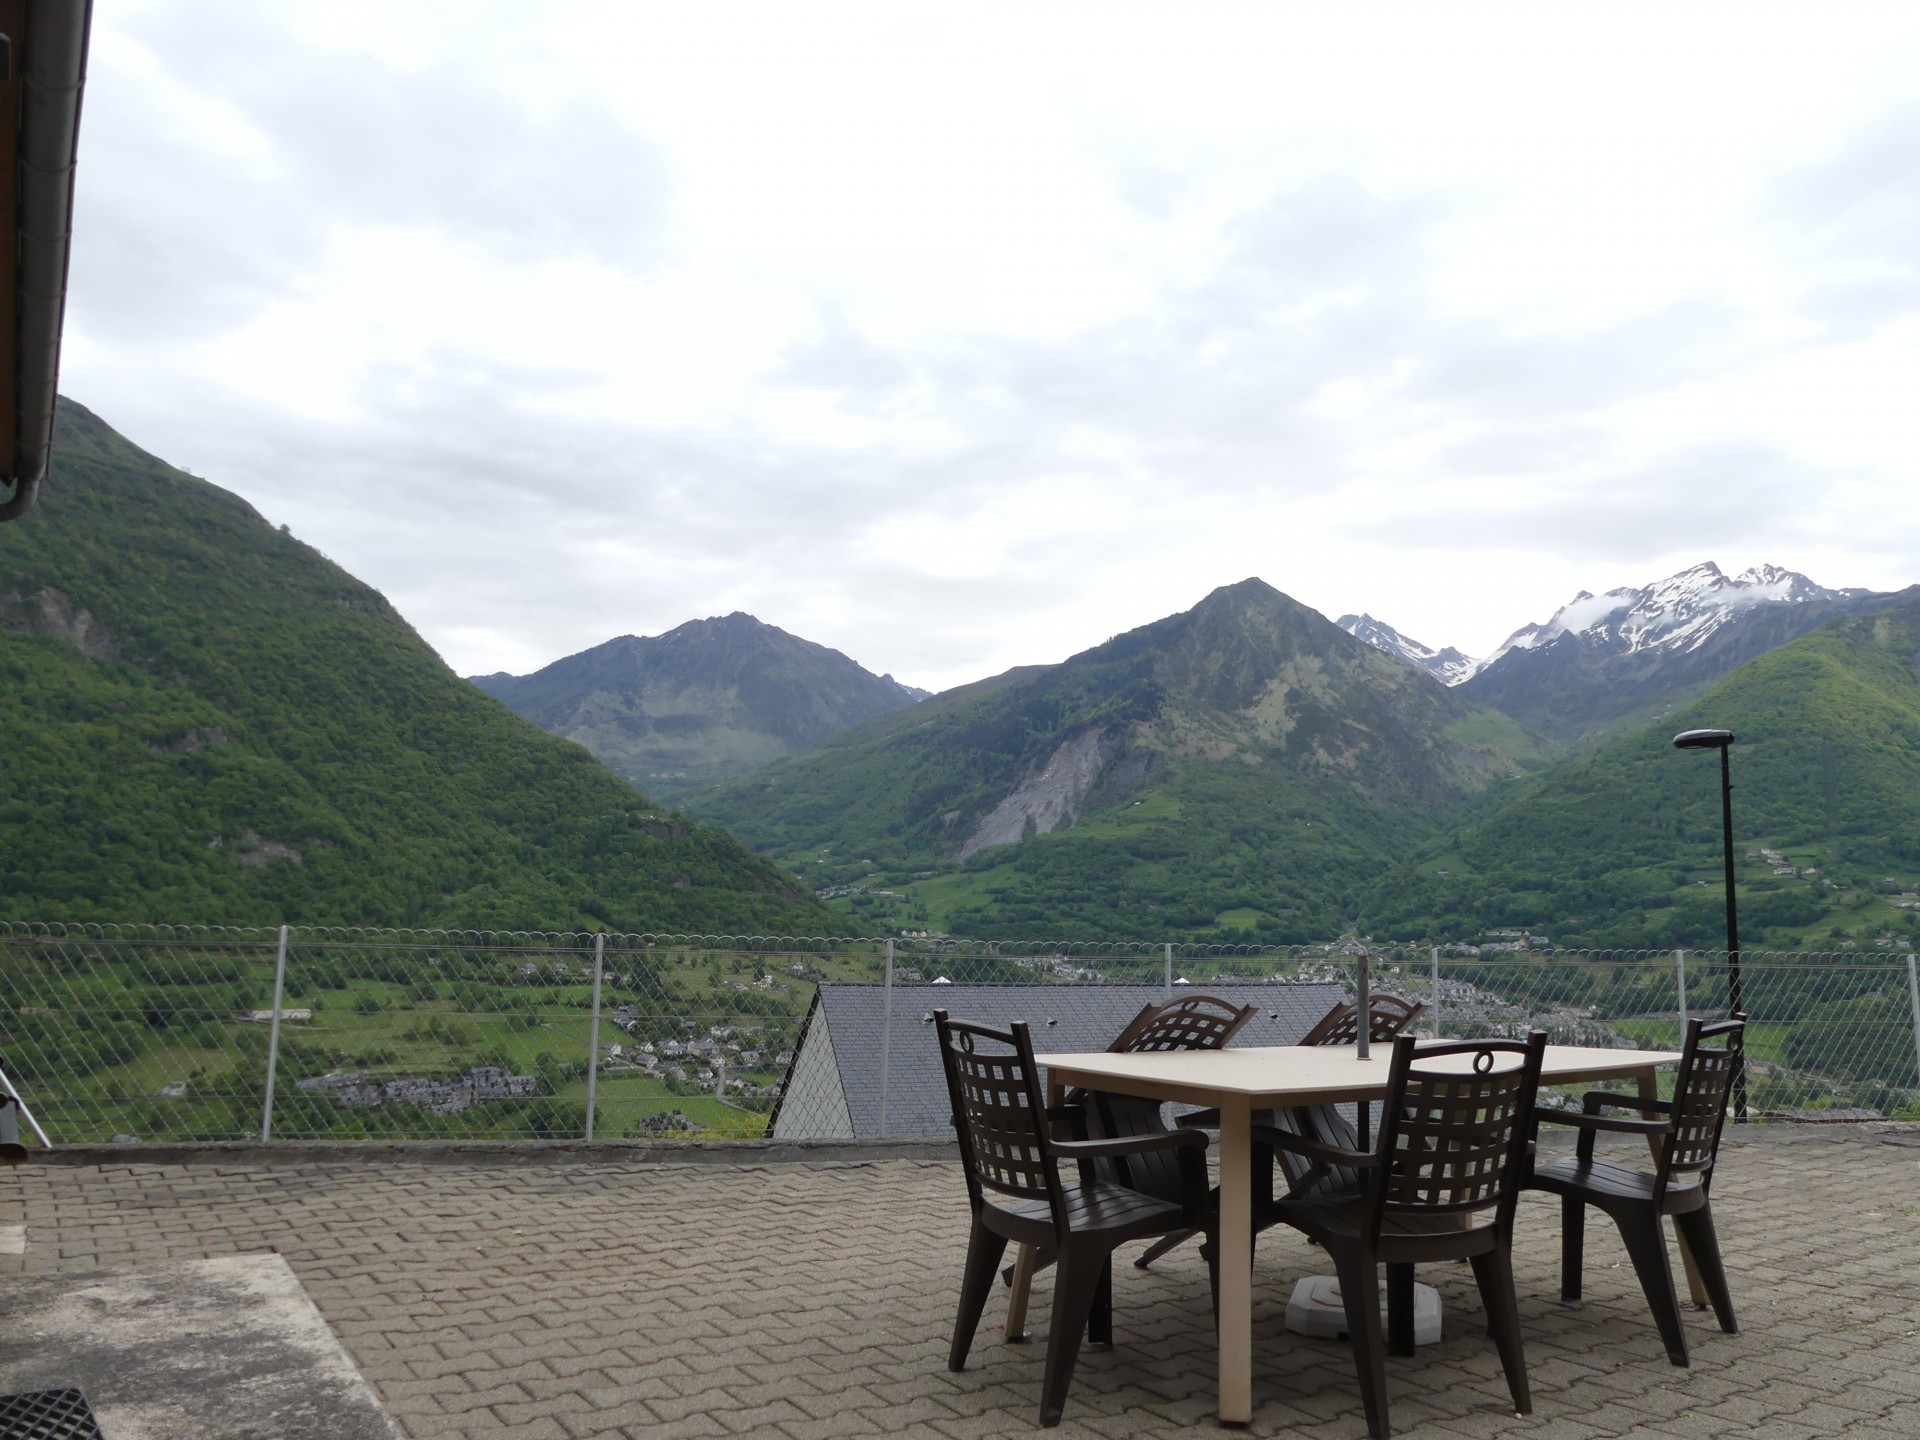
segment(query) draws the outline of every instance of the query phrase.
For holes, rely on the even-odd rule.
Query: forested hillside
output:
[[[455,676],[379,595],[232,495],[144,454],[79,405],[63,401],[52,476],[33,511],[0,535],[0,918],[190,922],[288,922],[558,929],[812,933],[849,923],[822,910],[787,873],[745,852],[726,834],[660,810],[575,745],[548,736]]]
[[[1537,761],[1536,747],[1512,721],[1474,706],[1257,579],[1218,589],[1193,609],[1120,636],[1056,666],[1036,667],[947,693],[841,733],[817,749],[687,800],[688,807],[793,865],[876,921],[979,935],[1076,938],[1194,933],[1309,941],[1340,932],[1364,886],[1419,846],[1445,802]]]
[[[1674,751],[1669,741],[1679,730],[1709,726],[1733,729],[1734,820],[1744,940],[1824,947],[1920,933],[1920,911],[1907,907],[1920,887],[1920,586],[1878,612],[1836,620],[1747,664],[1659,723],[1491,796],[1413,871],[1395,873],[1374,892],[1363,917],[1379,933],[1469,935],[1489,926],[1527,926],[1563,944],[1641,947],[1724,945],[1718,761],[1710,754]]]

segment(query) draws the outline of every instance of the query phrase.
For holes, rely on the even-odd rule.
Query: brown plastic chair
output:
[[[1222,1049],[1258,1012],[1257,1005],[1237,1006],[1216,997],[1199,993],[1144,1007],[1107,1047],[1110,1054]],[[1087,1129],[1092,1138],[1118,1138],[1166,1132],[1163,1102],[1107,1092],[1069,1090],[1066,1101],[1088,1106]],[[1170,1154],[1151,1154],[1136,1158],[1102,1162],[1101,1176],[1168,1199],[1179,1193],[1180,1177]]]
[[[1354,1193],[1359,1181],[1353,1170],[1330,1167],[1282,1152],[1277,1156],[1256,1145],[1254,1157],[1253,1224],[1255,1236],[1275,1223],[1273,1211],[1273,1160],[1277,1158],[1290,1195]],[[1285,1129],[1321,1143],[1347,1149],[1366,1149],[1365,1140],[1334,1104],[1253,1113],[1254,1126]],[[1382,991],[1371,996],[1369,1039],[1374,1044],[1390,1043],[1424,1014],[1426,1006]],[[1297,1043],[1303,1046],[1354,1044],[1358,1035],[1357,1002],[1337,1002]],[[1191,1232],[1158,1241],[1133,1263],[1142,1269],[1198,1233]],[[1210,1129],[1219,1128],[1219,1111],[1210,1109],[1178,1116],[1178,1125]]]
[[[1575,1155],[1535,1167],[1528,1186],[1562,1196],[1562,1300],[1580,1299],[1585,1215],[1588,1205],[1604,1211],[1618,1228],[1673,1365],[1688,1366],[1689,1357],[1661,1221],[1671,1215],[1694,1260],[1722,1331],[1737,1334],[1737,1326],[1708,1196],[1732,1078],[1741,1064],[1746,1016],[1737,1012],[1732,1019],[1714,1024],[1689,1022],[1672,1102],[1605,1092],[1588,1093],[1581,1114],[1543,1109],[1536,1111],[1538,1121],[1581,1127]],[[1653,1172],[1594,1157],[1597,1131],[1645,1135],[1657,1147]],[[1602,1115],[1610,1107],[1643,1112],[1639,1121]]]
[[[1525,1171],[1546,1035],[1535,1030],[1526,1042],[1478,1040],[1425,1046],[1416,1056],[1413,1036],[1396,1040],[1376,1151],[1364,1152],[1325,1145],[1285,1130],[1269,1129],[1257,1138],[1279,1150],[1358,1173],[1362,1182],[1358,1194],[1290,1197],[1275,1203],[1275,1215],[1325,1248],[1337,1268],[1370,1433],[1379,1440],[1390,1437],[1380,1311],[1380,1267],[1385,1264],[1393,1318],[1389,1340],[1395,1354],[1411,1354],[1413,1266],[1463,1258],[1471,1262],[1516,1411],[1530,1414],[1531,1406],[1511,1264],[1513,1216]],[[1471,1057],[1470,1069],[1459,1066],[1457,1057]]]
[[[1003,1031],[949,1018],[943,1009],[934,1014],[973,1217],[948,1367],[962,1371],[998,1266],[1008,1243],[1050,1247],[1059,1258],[1039,1416],[1043,1427],[1059,1423],[1084,1331],[1095,1344],[1111,1342],[1111,1254],[1121,1244],[1204,1222],[1206,1206],[1205,1136],[1198,1131],[1176,1130],[1124,1139],[1060,1140],[1053,1135],[1054,1122],[1082,1114],[1078,1106],[1046,1109],[1028,1027],[1020,1022]],[[1180,1201],[1157,1198],[1095,1176],[1093,1163],[1154,1152],[1177,1152],[1186,1185]],[[1079,1184],[1063,1185],[1057,1167],[1061,1159],[1079,1162]]]
[[[1294,1108],[1257,1121],[1287,1130],[1338,1148],[1369,1150],[1370,1116],[1365,1108],[1355,1106],[1355,1121],[1349,1121],[1335,1105]],[[1383,991],[1369,996],[1369,1042],[1376,1045],[1392,1043],[1424,1014],[1427,1006]],[[1283,1153],[1277,1157],[1292,1195],[1309,1188],[1326,1193],[1349,1193],[1358,1188],[1358,1177],[1350,1171],[1311,1165]],[[1332,1046],[1357,1044],[1358,1032],[1358,1004],[1342,1002],[1333,1007],[1300,1041],[1301,1045]]]
[[[1369,1020],[1369,1042],[1384,1043],[1397,1037],[1425,1012],[1426,1004],[1407,1000],[1383,990],[1370,993]],[[1339,1002],[1297,1043],[1309,1046],[1355,1044],[1358,1037],[1357,1002]]]
[[[1259,1011],[1256,1005],[1239,1006],[1206,994],[1189,994],[1170,1001],[1146,1004],[1107,1047],[1108,1054],[1222,1049]],[[1090,1139],[1119,1139],[1167,1132],[1161,1101],[1075,1088],[1066,1092],[1066,1104],[1083,1108],[1077,1119]],[[1183,1194],[1184,1172],[1177,1151],[1149,1151],[1095,1163],[1096,1177],[1165,1199],[1176,1200]],[[1028,1284],[1032,1273],[1053,1263],[1054,1255],[1044,1248],[1031,1258],[1023,1274],[1019,1265],[1008,1267],[1003,1277],[1014,1293],[1009,1297],[1010,1330],[1024,1320]]]

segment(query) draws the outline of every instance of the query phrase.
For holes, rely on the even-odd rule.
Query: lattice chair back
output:
[[[1209,1050],[1222,1048],[1259,1012],[1256,1005],[1238,1006],[1210,995],[1196,994],[1157,1004],[1147,1004],[1107,1048],[1114,1053]]]
[[[1064,1195],[1047,1139],[1046,1109],[1027,1024],[1016,1022],[1006,1031],[951,1018],[943,1009],[933,1013],[970,1196],[974,1204],[990,1203],[986,1191],[1018,1200],[1047,1202],[1058,1232],[1064,1233],[1067,1224]]]
[[[1526,1042],[1478,1040],[1426,1046],[1416,1057],[1414,1036],[1396,1040],[1379,1141],[1388,1163],[1369,1178],[1374,1236],[1388,1218],[1455,1214],[1465,1218],[1491,1207],[1498,1207],[1495,1224],[1508,1231],[1521,1183],[1546,1036],[1535,1030]]]
[[[1673,1100],[1672,1130],[1666,1138],[1656,1179],[1655,1202],[1659,1203],[1673,1177],[1698,1176],[1700,1184],[1709,1184],[1727,1108],[1728,1093],[1743,1052],[1746,1015],[1737,1013],[1727,1021],[1710,1024],[1694,1019],[1689,1022]]]
[[[1219,1050],[1258,1013],[1258,1005],[1237,1006],[1206,994],[1187,994],[1170,1001],[1147,1004],[1107,1047],[1111,1053]],[[1089,1133],[1095,1138],[1127,1138],[1166,1131],[1162,1102],[1102,1092],[1090,1092],[1076,1087],[1067,1092],[1067,1103],[1085,1106]],[[1179,1199],[1185,1184],[1178,1153],[1168,1150],[1093,1162],[1095,1176],[1164,1199]]]
[[[1397,1037],[1425,1013],[1426,1004],[1407,1000],[1386,992],[1374,992],[1371,997],[1369,1037],[1371,1043],[1384,1043]],[[1358,1007],[1356,1003],[1339,1002],[1297,1043],[1309,1046],[1351,1045],[1358,1041]]]

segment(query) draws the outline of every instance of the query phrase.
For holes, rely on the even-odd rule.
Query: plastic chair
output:
[[[1111,1342],[1111,1254],[1120,1244],[1207,1222],[1206,1137],[1196,1130],[1175,1130],[1123,1139],[1063,1140],[1054,1137],[1054,1123],[1084,1114],[1079,1106],[1045,1107],[1028,1026],[1017,1022],[1006,1032],[958,1020],[937,1009],[934,1014],[973,1217],[948,1368],[963,1371],[997,1267],[1009,1242],[1052,1249],[1058,1260],[1039,1421],[1053,1427],[1061,1418],[1083,1332],[1096,1343]],[[1161,1199],[1096,1176],[1094,1162],[1127,1159],[1155,1152],[1176,1153],[1185,1188],[1180,1200]],[[1057,1169],[1062,1159],[1079,1162],[1079,1183],[1063,1185]]]
[[[1685,1367],[1690,1362],[1661,1221],[1670,1215],[1693,1257],[1722,1331],[1737,1334],[1737,1325],[1713,1221],[1709,1193],[1731,1080],[1741,1062],[1746,1016],[1738,1013],[1730,1020],[1713,1024],[1690,1020],[1672,1102],[1606,1092],[1588,1092],[1581,1113],[1539,1109],[1536,1121],[1580,1127],[1575,1155],[1535,1167],[1528,1186],[1562,1196],[1562,1300],[1580,1299],[1585,1215],[1588,1205],[1605,1212],[1618,1228],[1673,1365]],[[1652,1172],[1595,1157],[1595,1139],[1600,1131],[1644,1135],[1656,1147]],[[1611,1117],[1601,1112],[1617,1108],[1643,1112],[1639,1120]]]
[[[1361,1184],[1355,1194],[1290,1196],[1275,1203],[1274,1215],[1325,1248],[1338,1273],[1369,1431],[1378,1440],[1390,1437],[1380,1305],[1380,1266],[1386,1266],[1392,1324],[1387,1340],[1396,1354],[1412,1354],[1412,1285],[1416,1264],[1465,1259],[1471,1262],[1517,1413],[1532,1411],[1510,1258],[1513,1216],[1525,1173],[1546,1036],[1536,1030],[1526,1042],[1467,1040],[1424,1047],[1417,1056],[1411,1035],[1396,1040],[1376,1150],[1368,1152],[1326,1145],[1286,1130],[1270,1129],[1258,1137],[1277,1150],[1357,1173]]]

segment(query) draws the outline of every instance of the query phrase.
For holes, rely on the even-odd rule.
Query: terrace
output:
[[[964,1438],[1033,1434],[1042,1346],[998,1343],[996,1298],[966,1374],[944,1368],[967,1215],[958,1164],[931,1146],[840,1147],[803,1158],[766,1144],[692,1147],[261,1147],[73,1153],[0,1172],[0,1237],[25,1227],[20,1254],[0,1254],[0,1307],[21,1285],[224,1257],[278,1254],[404,1435],[545,1437],[822,1436],[906,1433]],[[1586,1299],[1564,1306],[1557,1298],[1557,1214],[1546,1196],[1524,1200],[1516,1256],[1536,1413],[1515,1420],[1463,1266],[1422,1271],[1446,1303],[1446,1338],[1389,1368],[1398,1433],[1440,1437],[1522,1434],[1564,1440],[1757,1434],[1776,1440],[1911,1438],[1920,1421],[1920,1127],[1764,1125],[1729,1136],[1716,1189],[1743,1329],[1732,1337],[1690,1313],[1691,1369],[1669,1366],[1616,1239],[1590,1231]],[[1203,1268],[1191,1246],[1143,1272],[1124,1267],[1116,1279],[1116,1348],[1084,1354],[1061,1434],[1143,1436],[1212,1431],[1215,1374]],[[1317,1256],[1285,1232],[1269,1233],[1259,1255],[1254,1435],[1364,1435],[1348,1347],[1284,1332],[1285,1293]],[[149,1433],[221,1435],[217,1417],[238,1377],[203,1367],[144,1397]],[[0,1378],[49,1382],[58,1357],[32,1350],[10,1323],[0,1331]],[[1043,1323],[1048,1281],[1041,1279],[1032,1323]],[[98,1395],[110,1437],[115,1409]]]

